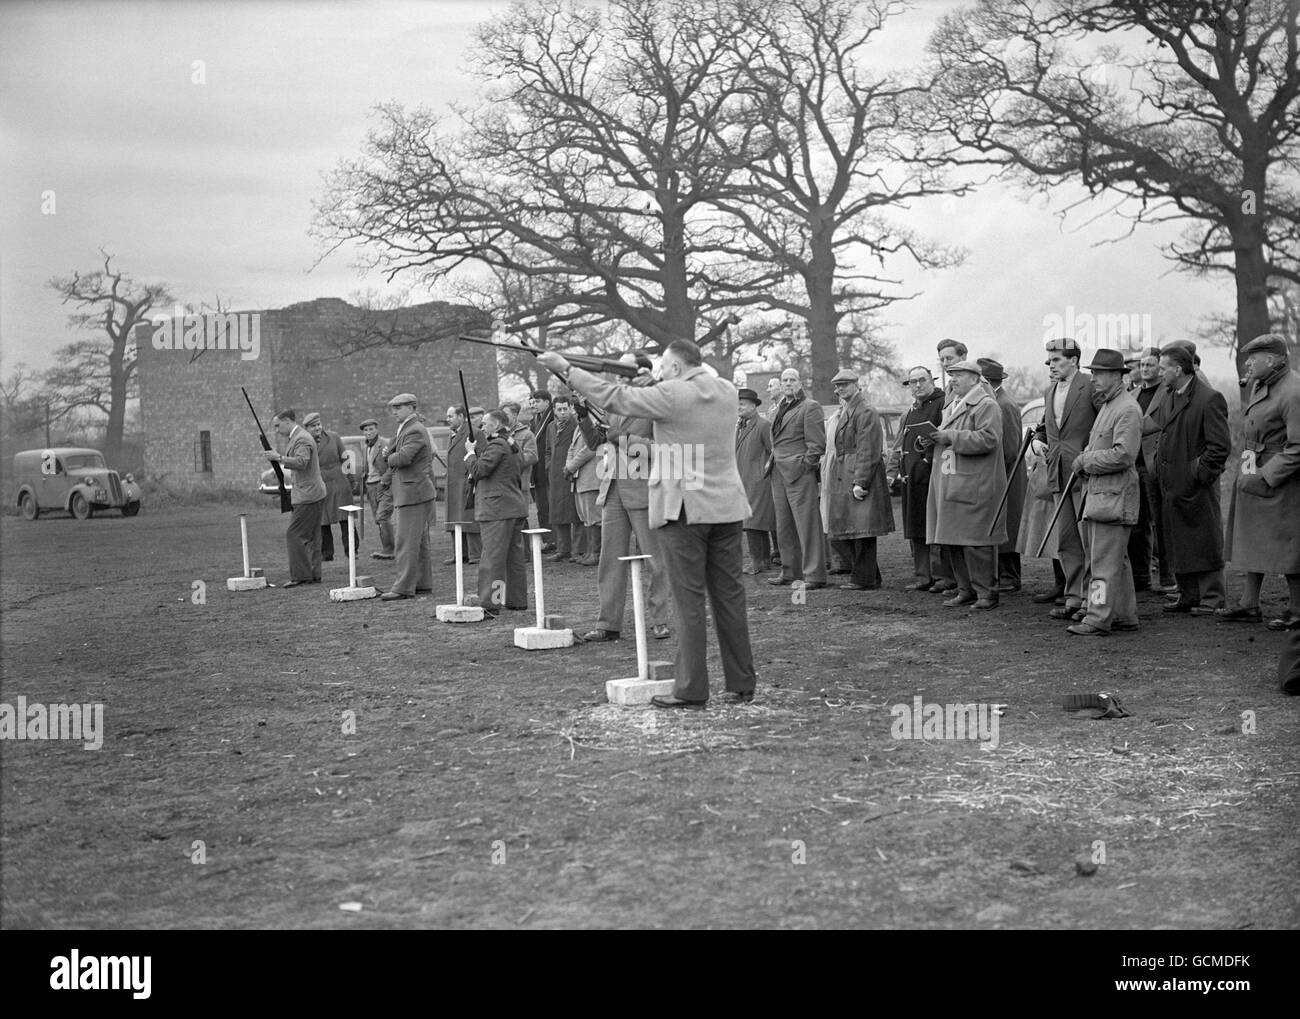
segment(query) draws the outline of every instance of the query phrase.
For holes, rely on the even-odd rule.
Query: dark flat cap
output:
[[[1242,350],[1242,355],[1248,355],[1254,353],[1266,353],[1287,356],[1288,352],[1286,341],[1283,336],[1276,334],[1261,334],[1250,341]]]
[[[1006,378],[1006,373],[1002,365],[997,360],[990,358],[983,357],[975,359],[984,378],[990,381],[1000,381]]]

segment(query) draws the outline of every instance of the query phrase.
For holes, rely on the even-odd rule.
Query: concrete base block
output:
[[[642,680],[636,677],[606,681],[607,700],[613,704],[625,706],[648,705],[653,696],[665,696],[672,695],[674,688],[674,680]]]
[[[435,615],[438,621],[449,623],[459,623],[478,622],[483,620],[484,614],[482,607],[478,606],[446,604],[436,606]]]
[[[675,680],[675,663],[672,661],[649,661],[648,666],[649,679],[654,681]]]
[[[567,629],[566,624],[565,617],[561,615],[556,615],[548,614],[544,616],[544,628],[550,630],[558,630]]]
[[[255,578],[264,576],[263,568],[258,567],[250,567],[250,576]]]
[[[240,576],[227,579],[227,589],[231,591],[244,591],[262,589],[267,588],[267,579],[263,576],[256,576],[246,577]]]
[[[378,590],[372,586],[358,586],[330,589],[330,601],[343,602],[362,600],[378,597]]]
[[[514,630],[514,645],[527,650],[549,649],[573,646],[574,638],[571,628],[558,630],[535,627],[519,627]]]
[[[373,578],[369,575],[365,575],[357,574],[355,587],[360,588],[370,587],[373,586]]]

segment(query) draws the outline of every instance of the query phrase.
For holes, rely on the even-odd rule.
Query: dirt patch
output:
[[[603,681],[635,673],[633,641],[527,654],[512,647],[511,626],[532,624],[531,612],[474,627],[437,624],[432,607],[454,597],[450,567],[438,567],[435,596],[396,604],[330,604],[325,588],[346,585],[346,563],[327,564],[325,586],[231,594],[223,580],[241,569],[235,507],[218,506],[85,521],[4,519],[0,585],[3,702],[103,703],[105,738],[98,752],[73,742],[4,740],[0,783],[4,927],[338,927],[617,926],[1282,928],[1300,923],[1300,893],[1296,892],[1300,703],[1273,690],[1281,634],[1160,612],[1160,598],[1142,596],[1139,633],[1074,639],[1026,597],[1051,579],[1041,563],[1028,564],[1026,590],[976,618],[900,588],[909,580],[906,544],[893,535],[880,548],[888,591],[811,591],[802,606],[786,590],[747,580],[760,687],[754,704],[669,713],[605,705]],[[898,709],[923,704],[1002,705],[996,739],[897,739]],[[579,626],[595,617],[595,570],[547,565],[547,606]],[[283,517],[261,504],[249,515],[254,562],[284,581]],[[1115,690],[1134,717],[1100,722],[1060,708],[1063,694]],[[1271,579],[1264,608],[1281,613],[1282,584]],[[651,642],[651,657],[671,657],[674,642]],[[365,562],[382,588],[392,566]],[[1085,877],[1075,860],[1103,860]],[[439,530],[437,561],[450,553]]]

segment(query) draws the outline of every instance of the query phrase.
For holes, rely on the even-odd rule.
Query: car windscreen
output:
[[[97,454],[76,454],[63,456],[64,465],[66,470],[87,469],[102,469],[106,466],[103,457]]]

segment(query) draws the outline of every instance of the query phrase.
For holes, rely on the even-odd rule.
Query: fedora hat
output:
[[[1126,363],[1122,352],[1115,350],[1103,348],[1099,348],[1095,353],[1091,364],[1085,369],[1091,372],[1099,370],[1127,373],[1132,370],[1130,365]]]

